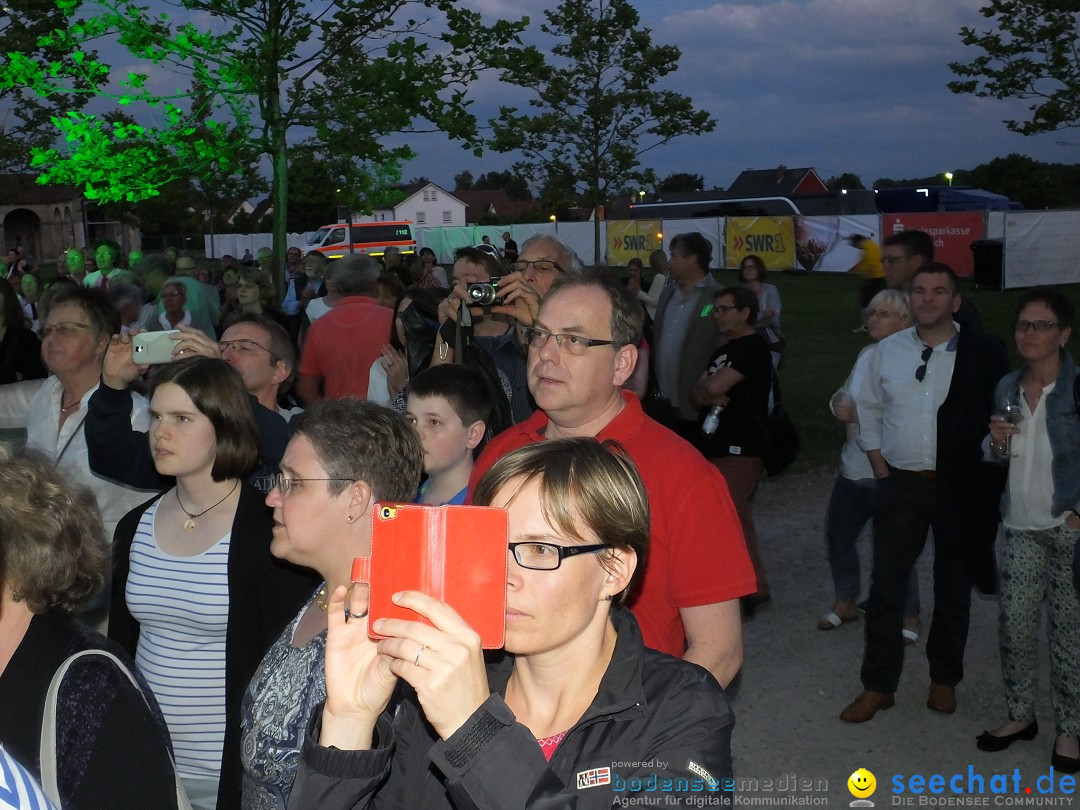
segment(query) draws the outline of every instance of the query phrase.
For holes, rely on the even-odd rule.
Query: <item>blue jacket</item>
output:
[[[1071,355],[1062,349],[1062,364],[1053,390],[1047,395],[1046,404],[1047,430],[1053,455],[1051,474],[1054,486],[1052,511],[1055,515],[1080,508],[1080,421],[1074,396],[1074,381],[1079,372]],[[1029,367],[1025,364],[1017,370],[1008,374],[999,381],[995,393],[995,401],[1002,401],[1010,390],[1016,391],[1023,374]]]

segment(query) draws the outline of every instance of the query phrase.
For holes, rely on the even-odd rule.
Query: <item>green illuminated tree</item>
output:
[[[1080,3],[1076,0],[991,0],[979,11],[993,26],[985,31],[968,26],[961,29],[960,35],[964,44],[981,49],[982,53],[971,61],[950,63],[950,69],[961,78],[947,84],[953,92],[1000,99],[1014,98],[1031,101],[1028,120],[1008,120],[1004,122],[1010,130],[1027,135],[1080,126]]]
[[[56,138],[56,129],[51,118],[80,107],[84,99],[69,99],[43,98],[26,86],[0,87],[0,106],[4,110],[0,119],[0,172],[27,172],[30,168],[31,149],[48,147]],[[64,64],[67,70],[75,70],[75,65],[70,54],[57,47],[39,45],[39,39],[64,24],[64,14],[53,0],[8,0],[0,17],[0,54],[19,54],[22,58],[36,62],[44,68],[54,64]]]
[[[171,13],[154,14],[133,0],[98,0],[91,13],[81,14],[75,0],[52,0],[67,19],[40,42],[72,54],[71,66],[15,57],[0,61],[0,87],[27,87],[46,98],[79,98],[87,85],[132,113],[140,125],[119,124],[76,112],[55,119],[65,146],[35,153],[35,163],[52,181],[79,182],[91,198],[137,200],[153,195],[160,186],[184,173],[202,176],[238,171],[252,148],[271,165],[275,253],[284,255],[287,211],[290,131],[302,128],[323,154],[337,158],[335,169],[353,210],[362,210],[413,153],[404,142],[388,143],[389,135],[440,130],[477,152],[480,146],[466,88],[487,67],[511,68],[533,59],[531,50],[512,47],[527,21],[500,21],[485,26],[479,14],[447,0],[164,0]],[[113,39],[147,67],[143,72],[121,75],[86,51],[89,43]],[[161,91],[179,78],[184,85],[175,91]]]
[[[532,114],[502,107],[499,118],[493,122],[495,147],[501,151],[521,151],[525,157],[516,167],[540,182],[554,178],[573,178],[573,187],[583,204],[593,207],[607,203],[616,191],[645,181],[639,168],[641,155],[681,135],[695,135],[713,131],[716,122],[705,111],[695,110],[691,98],[659,88],[662,78],[677,69],[681,51],[675,46],[653,44],[650,30],[639,28],[640,16],[627,0],[564,0],[555,8],[547,11],[542,31],[556,41],[550,48],[552,61],[523,70],[504,70],[503,79],[533,91]],[[594,238],[597,258],[601,257],[599,217]]]

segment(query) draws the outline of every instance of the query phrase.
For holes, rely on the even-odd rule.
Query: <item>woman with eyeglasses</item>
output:
[[[993,731],[984,731],[977,739],[978,749],[999,752],[1018,740],[1033,740],[1039,732],[1035,711],[1038,688],[1038,633],[1043,601],[1047,601],[1051,696],[1056,734],[1050,760],[1052,767],[1062,774],[1080,772],[1080,647],[1080,600],[1073,578],[1073,558],[1080,531],[1080,416],[1077,406],[1077,368],[1066,348],[1075,312],[1070,300],[1055,288],[1037,287],[1020,296],[1015,313],[1015,341],[1024,364],[1001,380],[994,395],[1003,413],[991,417],[988,449],[992,457],[1009,467],[1002,517],[1005,533],[1001,570],[1000,649],[1009,719]],[[1019,422],[1005,417],[1005,404],[1015,409]]]
[[[271,520],[260,493],[242,480],[258,458],[258,438],[252,408],[238,372],[223,360],[195,357],[161,366],[151,385],[149,445],[158,474],[175,478],[175,485],[149,503],[130,512],[118,525],[114,540],[115,565],[109,635],[132,655],[154,692],[170,730],[178,770],[194,808],[239,808],[241,783],[239,727],[241,696],[264,653],[311,591],[311,578],[274,560],[270,553]]]
[[[433,624],[382,618],[372,627],[386,638],[376,643],[368,638],[367,592],[338,587],[330,599],[326,663],[327,699],[306,740],[290,807],[330,810],[363,806],[437,808],[610,807],[619,800],[651,789],[682,798],[714,796],[731,789],[730,733],[733,719],[723,690],[707,670],[644,647],[637,623],[621,602],[639,577],[650,535],[648,500],[634,464],[618,449],[588,438],[540,441],[500,458],[480,481],[473,502],[508,510],[510,543],[507,559],[504,651],[485,660],[477,635],[450,606],[414,590],[395,594],[395,603],[418,612]],[[404,699],[392,712],[386,708],[398,687]]]
[[[323,401],[293,419],[293,435],[282,461],[282,474],[265,501],[273,510],[273,553],[284,560],[315,570],[323,581],[268,650],[248,687],[242,703],[240,741],[244,771],[243,808],[287,808],[308,722],[325,697],[324,654],[326,645],[328,594],[348,583],[353,557],[370,555],[372,506],[376,502],[412,502],[419,484],[424,454],[416,430],[404,416],[356,397]]]

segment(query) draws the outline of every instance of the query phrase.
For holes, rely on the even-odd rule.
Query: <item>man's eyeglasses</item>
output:
[[[274,353],[268,348],[251,339],[245,338],[243,339],[221,340],[218,344],[219,348],[222,353],[231,348],[235,352],[239,354],[250,354],[257,348],[264,351],[274,356]]]
[[[912,254],[903,254],[898,256],[882,255],[881,261],[883,265],[889,265],[909,259]]]
[[[928,346],[922,351],[921,357],[922,365],[917,368],[915,372],[915,379],[920,382],[923,382],[927,372],[928,366],[928,361],[933,353],[933,348]]]
[[[1033,321],[1025,320],[1017,320],[1014,325],[1014,328],[1017,333],[1026,333],[1029,329],[1033,329],[1037,332],[1045,332],[1059,326],[1057,322],[1046,320],[1037,320]]]
[[[536,271],[542,273],[552,273],[556,272],[563,273],[565,272],[564,268],[556,262],[552,260],[544,258],[540,258],[532,260],[518,260],[513,263],[513,270],[524,273],[528,270],[530,266],[535,267]]]
[[[87,329],[91,328],[89,324],[74,322],[59,322],[54,324],[44,326],[41,331],[41,335],[42,339],[48,338],[52,333],[64,338],[72,336],[82,329]]]
[[[512,553],[516,561],[521,567],[534,570],[554,570],[559,568],[563,559],[580,554],[594,554],[609,548],[607,544],[597,544],[577,546],[563,546],[550,543],[528,542],[509,543],[509,549]]]
[[[298,483],[307,482],[343,482],[354,483],[352,479],[328,478],[289,478],[280,473],[272,477],[273,487],[279,490],[283,496],[287,495],[291,488]]]
[[[549,338],[554,338],[560,350],[570,355],[582,355],[588,347],[615,345],[613,340],[592,339],[577,335],[562,333],[554,333],[535,327],[523,329],[524,340],[531,348],[542,349],[547,343]]]
[[[722,313],[725,313],[729,311],[738,309],[738,307],[734,305],[716,304],[714,307],[714,311]]]

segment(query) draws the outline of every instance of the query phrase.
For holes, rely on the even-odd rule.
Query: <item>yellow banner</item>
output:
[[[726,221],[726,268],[736,269],[746,255],[755,254],[762,258],[768,270],[784,270],[793,268],[795,263],[795,247],[793,217],[728,217]]]
[[[647,266],[649,254],[654,250],[663,248],[663,237],[661,231],[661,220],[608,220],[607,225],[607,252],[608,262],[614,266],[625,266],[630,258],[637,257]]]

